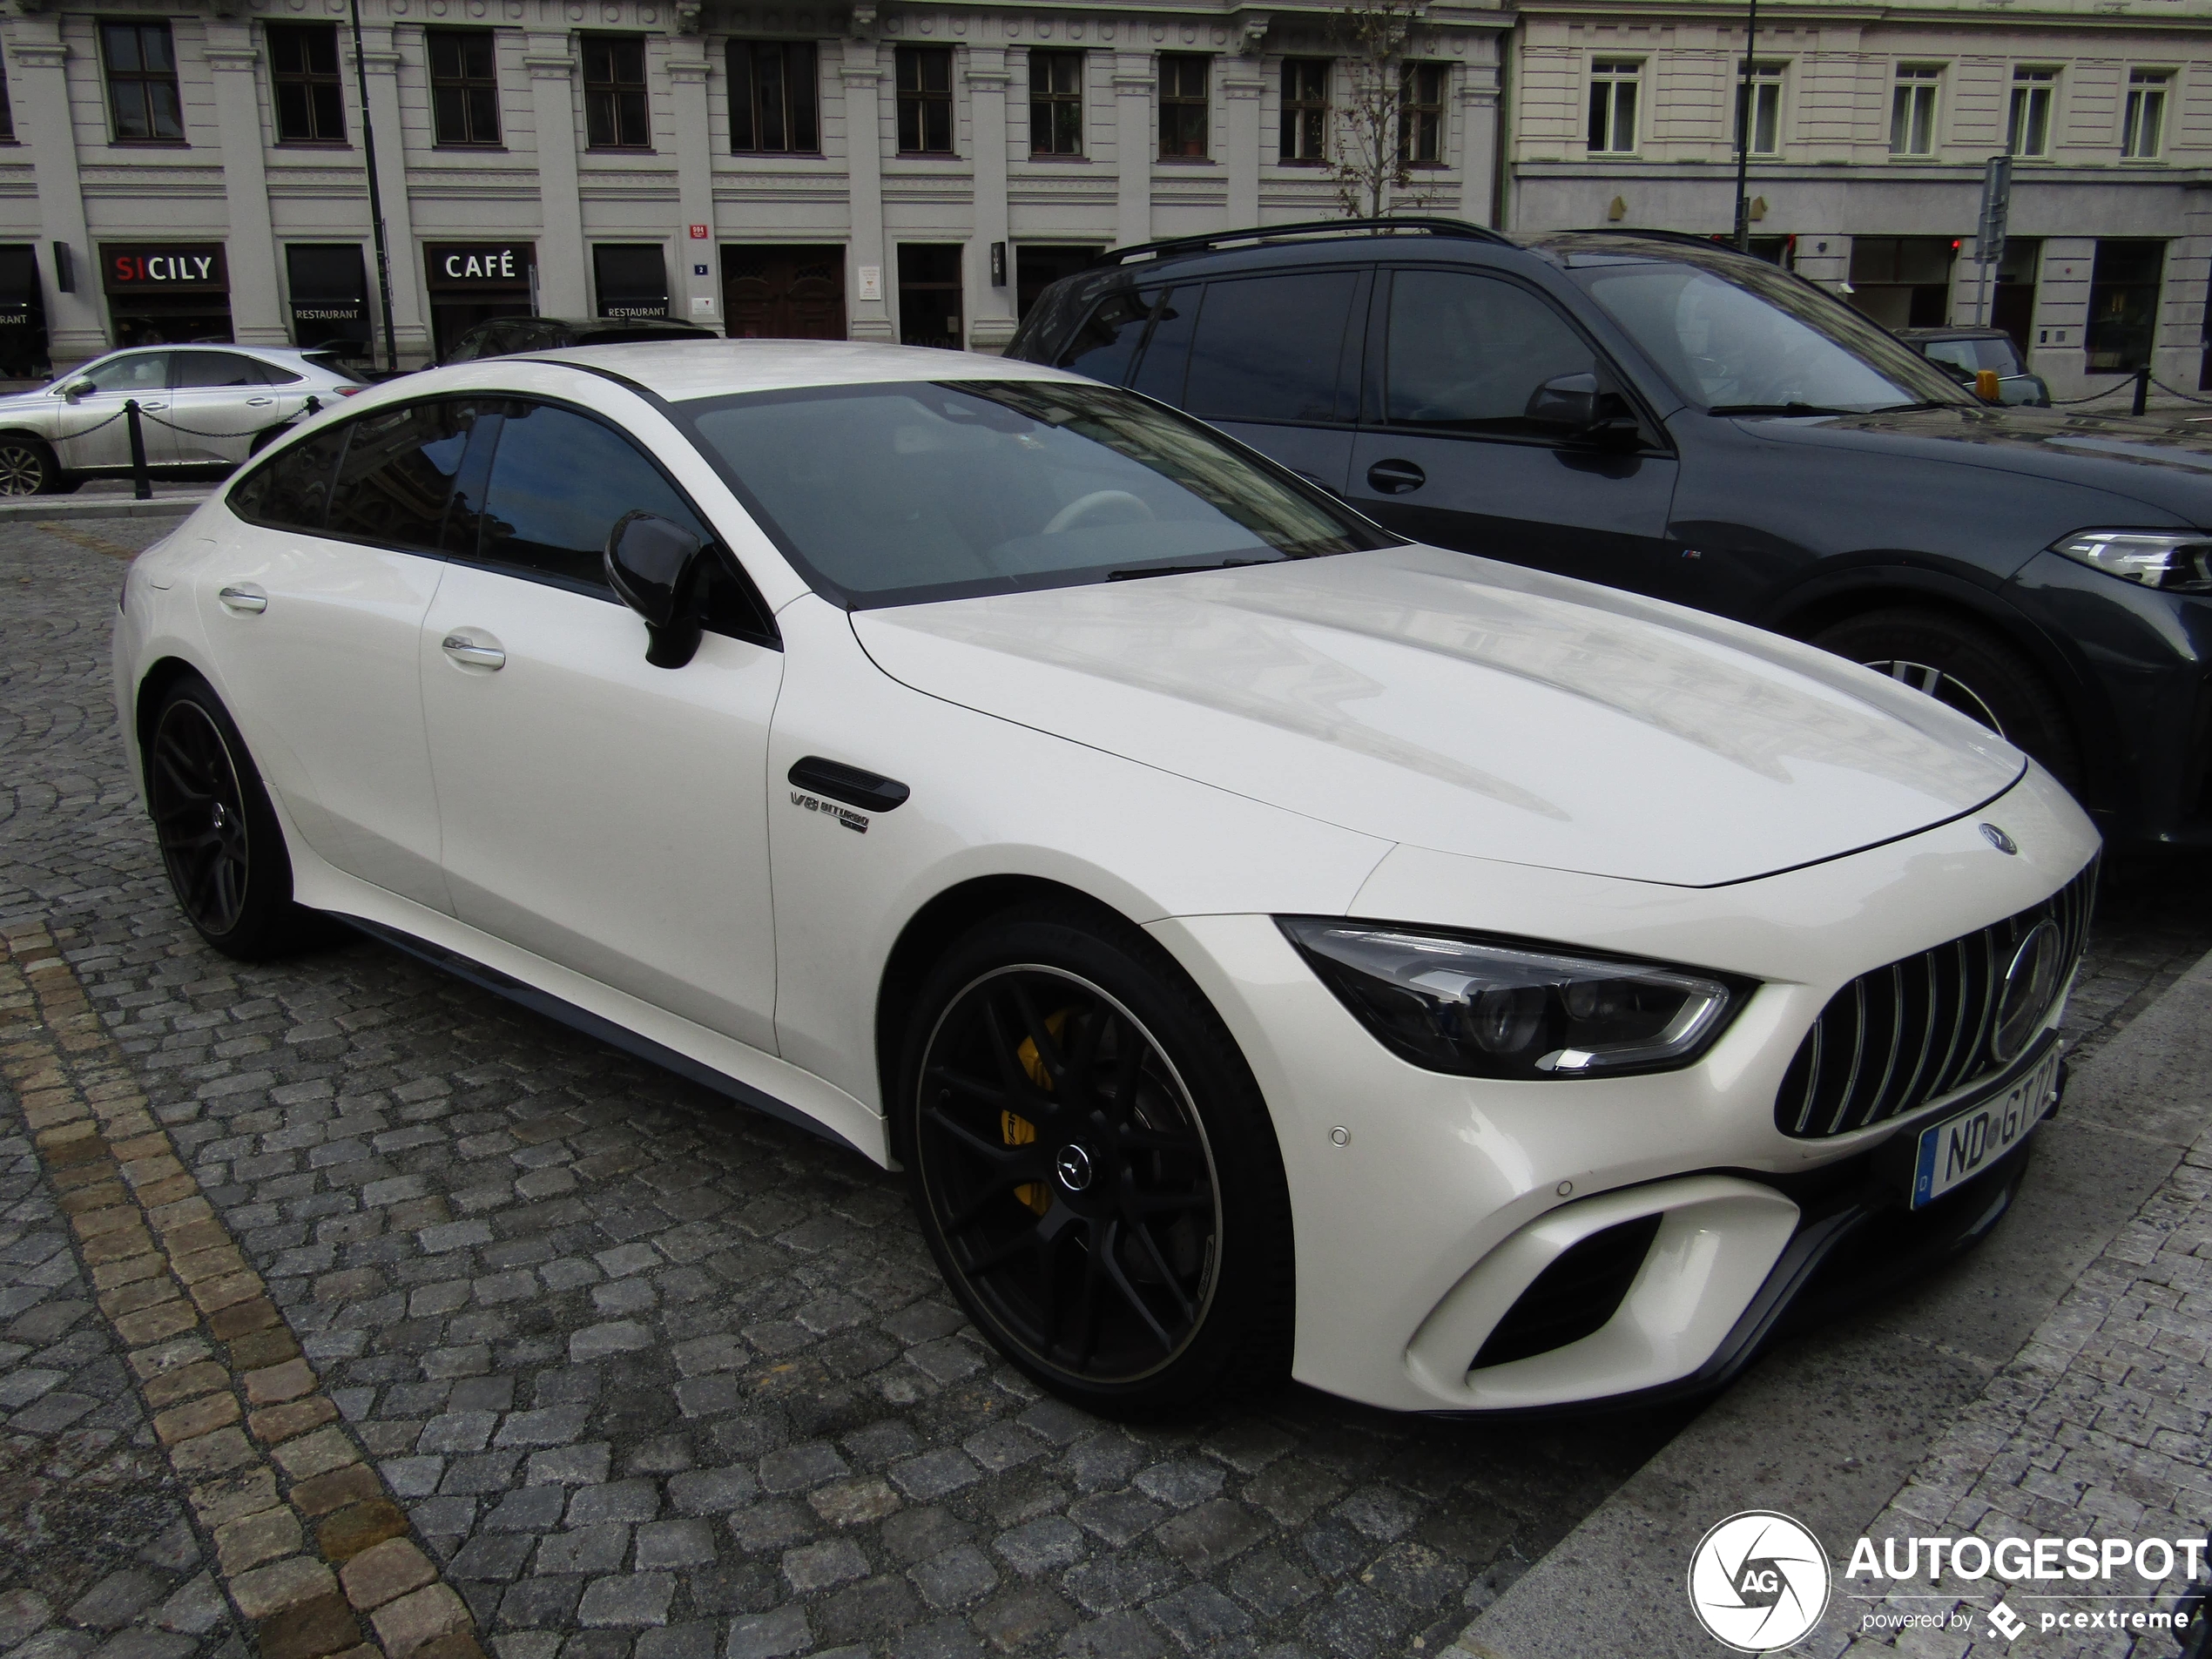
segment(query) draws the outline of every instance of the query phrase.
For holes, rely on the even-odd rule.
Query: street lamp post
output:
[[[388,368],[396,374],[398,366],[385,220],[382,208],[366,70],[359,0],[349,0],[351,29],[355,54],[357,81],[361,106],[367,179]]]
[[[1747,32],[1744,52],[1741,62],[1737,108],[1737,189],[1734,238],[1739,251],[1750,251],[1750,219],[1748,176],[1752,118],[1753,65],[1756,45],[1757,0],[1748,0]]]

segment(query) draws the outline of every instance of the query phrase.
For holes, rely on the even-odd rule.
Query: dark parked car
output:
[[[1986,371],[1998,375],[1999,401],[2010,405],[2051,407],[2048,384],[2027,368],[2010,334],[1993,327],[1912,327],[1896,331],[1898,338],[1969,387],[1974,386],[1979,374]]]
[[[569,319],[529,316],[502,319],[481,324],[464,334],[440,366],[515,354],[572,347],[720,338],[712,329],[676,320],[634,319]]]
[[[1644,592],[1804,637],[1896,677],[1982,720],[2043,761],[2121,842],[2212,844],[2212,438],[2155,421],[1989,404],[1838,299],[1763,261],[1687,235],[1575,232],[1515,238],[1447,220],[1288,226],[1122,250],[1046,290],[1009,351],[1133,388],[1209,420],[1413,538]]]

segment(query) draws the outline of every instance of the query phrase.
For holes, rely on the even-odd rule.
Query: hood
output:
[[[1745,428],[1770,441],[1932,460],[2080,484],[2136,500],[2169,512],[2185,526],[2212,528],[2212,428],[2166,417],[2091,415],[2021,406],[1957,407],[1878,414],[1797,418],[1737,417]]]
[[[1829,655],[1739,625],[1616,591],[1427,547],[1406,546],[1310,560],[853,613],[855,634],[882,671],[918,691],[1377,838],[1486,859],[1675,885],[1714,886],[1826,860],[1960,815],[2011,786],[2026,762],[2003,741],[1927,698]]]

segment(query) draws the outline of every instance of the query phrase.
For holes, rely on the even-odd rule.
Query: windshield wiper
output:
[[[1106,577],[1110,581],[1131,580],[1150,577],[1205,572],[1284,561],[1280,557],[1271,558],[1232,558],[1210,563],[1133,567],[1110,570]]]
[[[1796,401],[1780,403],[1720,405],[1709,408],[1707,414],[1716,416],[1756,415],[1826,416],[1863,415],[1870,411],[1819,406]]]

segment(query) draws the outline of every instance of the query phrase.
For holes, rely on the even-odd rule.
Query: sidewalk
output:
[[[2117,1593],[2151,1590],[2124,1573],[2109,1586],[1946,1580],[1896,1586],[1915,1599],[1883,1598],[1885,1585],[1841,1575],[1858,1538],[1950,1537],[2201,1538],[2212,1502],[2212,956],[2208,956],[2079,1070],[2060,1115],[2043,1130],[2036,1166],[2015,1210],[1985,1247],[1922,1291],[1778,1351],[1669,1446],[1460,1635],[1446,1659],[1561,1659],[1602,1652],[1700,1656],[1722,1651],[1695,1623],[1683,1587],[1691,1552],[1708,1527],[1743,1508],[1776,1509],[1811,1527],[1838,1569],[1827,1615],[1794,1651],[1825,1659],[1895,1650],[1932,1659],[1994,1655],[2167,1657],[2177,1649],[2170,1632],[2045,1631],[2041,1616],[2113,1608]],[[1959,1629],[1861,1635],[1865,1616],[1875,1611],[1966,1614]],[[2001,1595],[2028,1628],[2008,1642],[1988,1621]],[[2128,1608],[2170,1608],[2178,1575],[2156,1599],[2127,1602]]]

